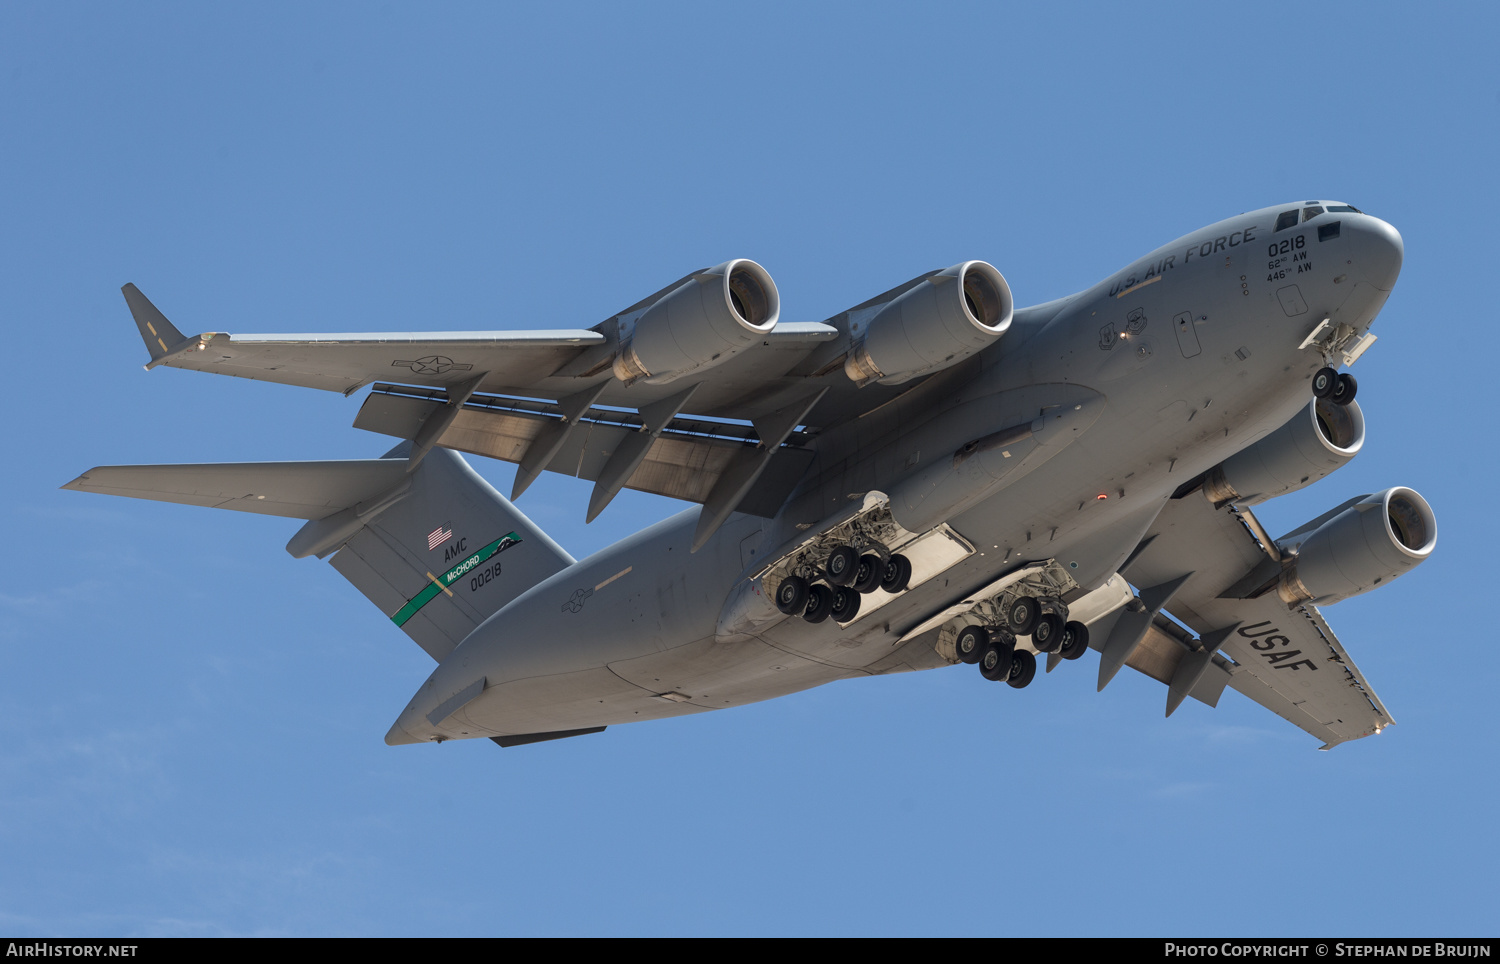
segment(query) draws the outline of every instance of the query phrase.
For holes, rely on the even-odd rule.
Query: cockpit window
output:
[[[1324,213],[1323,207],[1319,206],[1311,206],[1303,209],[1302,214],[1302,221],[1306,222]]]
[[[1349,205],[1330,205],[1327,210],[1331,213],[1363,213],[1358,209]]]
[[[1295,209],[1283,212],[1278,216],[1273,233],[1295,226],[1298,222],[1298,211]]]

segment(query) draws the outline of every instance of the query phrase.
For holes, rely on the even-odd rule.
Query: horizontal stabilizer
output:
[[[61,488],[189,505],[220,508],[308,520],[320,519],[388,492],[406,477],[406,458],[360,460],[100,466],[89,470]]]
[[[379,459],[338,461],[102,466],[88,471],[62,488],[184,504],[231,509],[309,520],[286,546],[294,557],[333,555],[329,563],[435,660],[441,660],[487,618],[531,587],[574,563],[574,559],[489,485],[455,452],[436,448],[412,470],[405,441]]]

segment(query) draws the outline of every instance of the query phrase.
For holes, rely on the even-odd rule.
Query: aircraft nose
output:
[[[1358,223],[1352,225],[1345,221],[1345,230],[1352,234],[1355,267],[1368,283],[1381,291],[1391,291],[1397,279],[1404,259],[1404,246],[1400,234],[1391,224],[1374,217],[1364,216],[1357,219]]]

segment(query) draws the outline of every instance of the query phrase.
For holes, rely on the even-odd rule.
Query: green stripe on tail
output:
[[[392,616],[392,620],[398,627],[402,626],[428,603],[468,572],[501,552],[522,541],[516,532],[512,532],[487,545],[457,564],[437,578],[436,582],[431,581]]]

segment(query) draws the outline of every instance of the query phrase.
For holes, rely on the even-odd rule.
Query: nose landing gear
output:
[[[1347,373],[1337,373],[1332,367],[1323,367],[1315,373],[1312,380],[1312,392],[1316,398],[1326,398],[1338,405],[1347,405],[1354,400],[1357,390],[1357,383],[1353,376]]]

